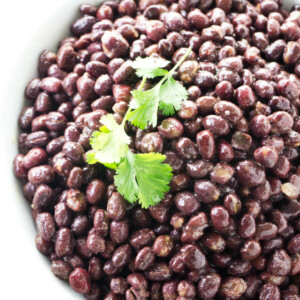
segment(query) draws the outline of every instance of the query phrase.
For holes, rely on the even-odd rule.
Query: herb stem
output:
[[[132,110],[133,109],[129,107],[129,108],[126,113],[121,124],[121,125],[124,129],[125,124],[128,119],[128,117],[130,113]],[[138,91],[141,91],[143,88],[146,82],[147,78],[148,77],[143,77],[143,78],[138,89]]]
[[[174,71],[176,71],[176,70],[183,62],[188,56],[191,53],[192,49],[193,48],[189,47],[185,54],[184,54],[174,67],[159,81],[158,85],[160,85],[164,83],[167,79],[173,75]]]
[[[177,63],[169,72],[166,76],[171,76],[175,70],[179,67],[188,56],[191,53],[192,49],[190,46],[186,52]]]

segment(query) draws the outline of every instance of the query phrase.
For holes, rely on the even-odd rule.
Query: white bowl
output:
[[[1,299],[14,300],[21,299],[42,300],[63,299],[83,299],[80,295],[73,292],[69,286],[53,276],[48,259],[42,256],[36,249],[34,241],[36,230],[31,217],[30,208],[22,194],[20,185],[14,177],[12,171],[12,161],[17,152],[17,139],[18,135],[17,120],[18,115],[25,102],[23,94],[26,83],[36,75],[37,62],[38,56],[42,50],[47,49],[55,50],[59,40],[68,35],[68,28],[77,15],[79,3],[98,3],[102,1],[88,0],[57,0],[43,1],[39,0],[13,1],[5,0],[1,5],[0,29],[1,27],[0,54],[1,60],[0,67],[0,142],[0,172],[1,176],[0,183],[1,198],[0,203],[0,221],[1,237],[0,254],[1,262],[0,266],[1,282]],[[300,4],[300,0],[284,0],[287,10],[295,3]]]
[[[12,161],[17,152],[17,140],[19,131],[17,127],[17,117],[25,103],[24,94],[24,89],[28,81],[36,76],[38,57],[41,51],[45,49],[55,50],[60,39],[70,34],[69,27],[78,14],[78,8],[81,3],[101,3],[101,1],[87,0],[53,0],[49,1],[31,0],[21,1],[6,1],[1,10],[1,48],[0,95],[0,135],[1,147],[0,151],[1,173],[1,181],[0,186],[2,193],[1,201],[2,205],[0,221],[1,234],[0,251],[1,262],[0,267],[2,272],[0,298],[7,300],[29,299],[33,300],[74,299],[83,299],[83,296],[76,293],[64,282],[55,277],[51,272],[49,260],[38,252],[35,245],[36,228],[31,217],[30,206],[23,196],[21,186],[14,176],[12,170]]]

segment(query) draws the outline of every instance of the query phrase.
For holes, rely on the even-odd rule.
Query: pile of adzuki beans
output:
[[[300,6],[296,6],[290,14],[281,8],[282,0],[269,0],[249,2],[242,0],[165,0],[123,0],[119,3],[107,1],[98,8],[88,5],[80,5],[81,17],[71,25],[71,36],[60,41],[57,53],[46,50],[40,54],[38,66],[39,77],[30,81],[24,93],[29,103],[20,113],[19,124],[22,131],[19,138],[19,152],[14,161],[15,175],[24,181],[24,195],[32,206],[32,214],[37,226],[36,246],[40,252],[49,257],[53,273],[61,279],[68,280],[72,288],[89,299],[162,299],[166,300],[203,299],[232,299],[299,300],[300,270],[300,169],[299,165],[300,125],[299,111],[300,107]],[[170,118],[159,115],[158,129],[149,128],[143,131],[127,124],[126,131],[132,138],[131,148],[143,153],[154,151],[164,153],[174,172],[170,191],[161,203],[146,210],[125,201],[115,188],[112,171],[98,164],[89,166],[85,160],[85,153],[90,150],[89,139],[93,131],[100,127],[99,118],[108,113],[113,113],[117,122],[121,122],[130,102],[130,92],[140,84],[131,65],[136,56],[159,56],[172,61],[173,66],[190,46],[193,50],[174,76],[186,86],[189,96],[178,113]],[[155,82],[147,81],[145,88],[150,88]]]

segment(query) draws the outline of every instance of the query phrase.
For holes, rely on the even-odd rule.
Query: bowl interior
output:
[[[5,299],[22,299],[22,297],[33,299],[83,299],[83,297],[72,290],[69,285],[55,277],[51,271],[49,260],[38,252],[35,245],[36,228],[31,216],[30,206],[22,194],[22,185],[15,178],[12,171],[12,161],[18,150],[17,141],[19,133],[17,125],[17,118],[23,106],[27,103],[24,97],[24,89],[28,82],[37,75],[37,64],[39,54],[45,49],[56,51],[59,40],[70,35],[69,29],[70,25],[78,15],[79,4],[86,3],[98,4],[102,1],[88,0],[52,0],[47,3],[37,0],[31,0],[26,3],[18,3],[18,11],[14,12],[17,21],[17,26],[11,26],[9,31],[4,31],[4,39],[9,46],[1,49],[1,57],[4,57],[0,78],[1,83],[0,110],[0,126],[1,154],[0,158],[1,168],[1,180],[0,185],[2,193],[2,200],[5,204],[1,213],[1,240],[3,244],[0,251],[4,260],[4,264],[6,283],[2,285],[1,295],[8,295]],[[15,3],[8,2],[6,10],[15,11]],[[11,22],[12,14],[2,21],[6,26]]]

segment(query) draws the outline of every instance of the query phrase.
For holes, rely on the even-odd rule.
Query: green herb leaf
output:
[[[172,168],[167,164],[163,163],[166,157],[158,153],[134,154],[128,151],[126,158],[120,163],[114,178],[118,190],[128,201],[132,203],[138,200],[142,207],[143,208],[147,208],[160,202],[166,192],[170,190],[169,184],[172,177]]]
[[[175,111],[180,110],[183,100],[185,100],[189,97],[187,91],[184,86],[183,86],[172,78],[173,77],[168,77],[168,79],[162,84],[160,88],[159,99],[159,108],[165,116],[174,115]]]
[[[134,97],[134,100],[130,106],[135,109],[128,114],[128,119],[133,125],[138,127],[142,129],[146,128],[148,124],[156,128],[157,122],[157,114],[159,99],[159,85],[156,86],[149,90],[143,91],[135,90],[131,93]]]
[[[170,62],[161,58],[153,57],[149,57],[145,58],[137,57],[133,63],[132,66],[136,70],[136,74],[140,77],[154,78],[159,76],[163,76],[169,73],[167,71],[163,69],[162,68],[166,67]]]
[[[175,113],[175,111],[181,109],[182,101],[187,99],[188,94],[185,88],[171,77],[168,77],[166,81],[163,84],[159,83],[156,86],[149,90],[144,91],[134,90],[132,93],[134,99],[129,106],[134,110],[130,112],[128,116],[128,120],[134,125],[142,129],[146,128],[148,124],[156,128],[157,122],[157,113],[158,107],[164,115],[171,115]]]
[[[95,154],[97,153],[93,152],[88,152],[86,155],[86,160],[88,164],[93,164],[98,163],[98,162],[95,157]]]
[[[89,159],[93,164],[95,160],[96,161],[105,164],[119,163],[126,154],[129,148],[128,145],[130,142],[130,137],[126,133],[123,127],[116,122],[112,114],[109,114],[102,117],[100,121],[104,126],[100,127],[100,131],[93,132],[92,137],[90,141],[92,147],[96,154],[89,154],[87,159]]]

